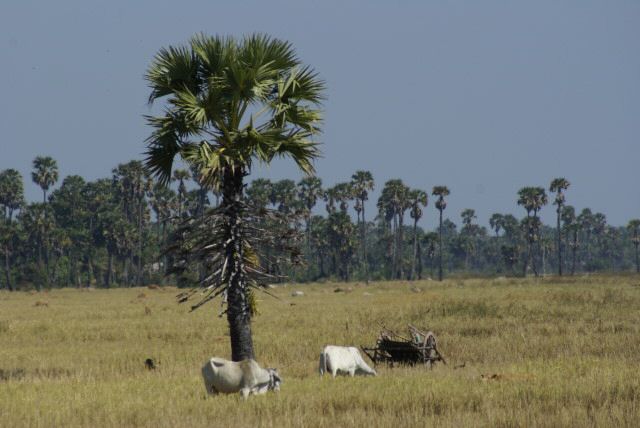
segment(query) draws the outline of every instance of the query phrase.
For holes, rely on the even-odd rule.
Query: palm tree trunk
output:
[[[586,249],[585,247],[586,252],[585,259],[586,268],[585,270],[589,272],[591,271],[591,230],[587,230],[586,235]]]
[[[364,200],[362,200],[362,227],[361,225],[362,231],[362,254],[364,267],[365,277],[365,284],[369,285],[369,273],[367,256],[366,247],[366,228],[365,213]]]
[[[199,183],[199,192],[198,211],[201,221],[204,217],[204,207],[206,195],[206,190],[203,185]],[[198,268],[198,273],[199,281],[202,282],[206,275],[204,262],[200,262]]]
[[[138,203],[139,204],[138,211],[138,253],[137,274],[137,278],[136,282],[138,286],[142,286],[142,280],[143,276],[142,269],[142,264],[143,242],[143,198],[139,198]]]
[[[442,234],[442,217],[443,213],[442,210],[439,210],[439,259],[438,276],[438,280],[441,281],[443,280],[443,257]]]
[[[398,272],[397,279],[401,279],[404,277],[403,260],[403,220],[404,214],[402,211],[399,215],[398,245],[397,257],[398,261]]]
[[[639,247],[638,243],[635,243],[635,257],[636,269],[636,273],[640,273],[640,264],[639,251]]]
[[[163,286],[166,282],[166,276],[167,278],[166,271],[167,273],[169,259],[167,253],[163,251],[164,254],[162,258],[162,270],[161,283]],[[160,247],[163,248],[166,244],[166,239],[167,231],[166,233],[167,225],[167,220],[163,218],[162,227],[162,235]]]
[[[242,168],[238,168],[234,171],[227,167],[224,172],[222,187],[223,193],[222,205],[224,214],[228,219],[225,228],[226,239],[228,243],[226,247],[226,262],[229,267],[227,295],[227,318],[229,326],[232,354],[232,361],[239,361],[254,357],[253,343],[252,338],[248,297],[248,287],[244,264],[244,246],[242,232],[242,203],[243,181],[244,172]]]
[[[393,217],[392,234],[392,262],[391,279],[394,279],[396,277],[397,267],[397,252],[398,254],[397,246],[398,238],[397,240],[398,229],[398,225],[397,227],[398,221],[395,213]]]
[[[574,231],[573,243],[572,248],[572,260],[571,275],[573,276],[575,273],[577,254],[577,231]]]
[[[44,248],[42,251],[44,252],[45,274],[46,272],[45,281],[45,285],[50,288],[49,267],[48,246],[46,242],[48,238],[45,233],[43,236],[43,240],[42,244]],[[47,193],[45,189],[43,189],[43,197],[44,213],[45,223],[46,223],[48,212],[46,201],[46,193]]]
[[[423,270],[422,263],[422,259],[421,255],[422,255],[420,242],[418,241],[416,250],[417,268],[417,279],[420,280],[422,279],[422,268]]]
[[[414,238],[413,247],[413,256],[411,272],[410,277],[411,280],[415,280],[416,276],[416,266],[418,250],[417,245],[417,223],[418,219],[416,218],[414,219],[413,234]]]
[[[558,273],[561,277],[563,273],[562,268],[562,241],[560,224],[561,206],[562,205],[558,204],[557,213],[557,242],[558,264]]]
[[[531,250],[530,254],[531,260],[531,266],[534,272],[534,274],[537,278],[539,276],[536,264],[535,255],[533,251],[534,249],[534,244],[532,239],[531,246]],[[537,217],[536,216],[535,211],[534,213],[534,221],[535,223]],[[534,229],[534,233],[537,235],[539,231]],[[540,242],[540,238],[538,235],[538,242]],[[540,244],[538,244],[539,246],[539,250],[540,248]]]

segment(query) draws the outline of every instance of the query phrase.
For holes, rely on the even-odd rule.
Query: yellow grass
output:
[[[0,292],[0,427],[37,426],[142,426],[149,427],[254,426],[294,427],[377,426],[499,427],[514,426],[638,426],[640,421],[640,278],[631,276],[528,280],[454,280],[442,282],[355,284],[351,293],[333,293],[338,284],[291,285],[273,290],[294,307],[259,294],[261,315],[255,319],[253,329],[258,360],[263,366],[278,367],[284,379],[281,391],[241,401],[239,395],[206,397],[199,369],[209,356],[230,356],[225,318],[217,318],[219,307],[216,303],[189,314],[187,306],[175,304],[175,288],[83,291],[63,290],[37,294]],[[378,331],[377,321],[404,330],[407,323],[429,327],[439,336],[439,347],[450,364],[429,369],[379,367],[378,378],[319,378],[316,371],[319,352],[325,344],[373,345]],[[144,368],[144,359],[152,357],[159,367],[151,372]],[[292,290],[303,290],[304,297],[290,297]],[[500,375],[494,380],[482,380],[481,375]]]

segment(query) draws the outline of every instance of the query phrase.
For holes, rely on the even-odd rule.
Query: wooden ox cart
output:
[[[400,335],[390,330],[383,326],[377,341],[375,347],[361,347],[362,350],[372,361],[376,365],[380,363],[386,363],[391,366],[398,364],[412,365],[421,364],[430,367],[437,361],[446,362],[440,353],[437,348],[437,341],[435,335],[430,331],[425,332],[412,325],[408,325],[409,338]]]

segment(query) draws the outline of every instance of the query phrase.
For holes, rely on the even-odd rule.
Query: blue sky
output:
[[[442,183],[451,188],[447,214],[458,223],[461,209],[473,207],[484,225],[492,212],[524,214],[516,204],[516,191],[524,185],[548,185],[552,178],[565,175],[572,183],[566,199],[579,210],[586,206],[606,214],[610,222],[619,226],[640,215],[640,48],[640,1],[395,1],[219,1],[68,1],[46,2],[3,0],[0,6],[0,130],[0,169],[17,168],[28,181],[32,158],[48,154],[58,160],[61,175],[78,174],[90,179],[108,176],[116,164],[141,156],[149,130],[141,116],[149,113],[144,72],[159,47],[186,42],[195,32],[240,35],[258,31],[291,41],[305,63],[311,64],[328,83],[322,157],[317,163],[318,174],[327,185],[347,180],[356,169],[369,169],[374,175],[378,191],[388,178],[402,178],[409,186],[427,189]],[[255,175],[275,179],[301,177],[292,162],[278,161],[268,168],[256,168]],[[33,201],[40,197],[39,188],[26,180],[27,197]],[[430,202],[425,224],[435,225],[436,211]],[[552,224],[555,210],[550,206],[543,211],[543,219]]]

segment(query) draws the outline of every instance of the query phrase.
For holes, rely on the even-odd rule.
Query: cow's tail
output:
[[[319,372],[320,376],[324,375],[324,374],[327,370],[326,354],[325,354],[324,350],[323,350],[320,355],[319,366]]]

